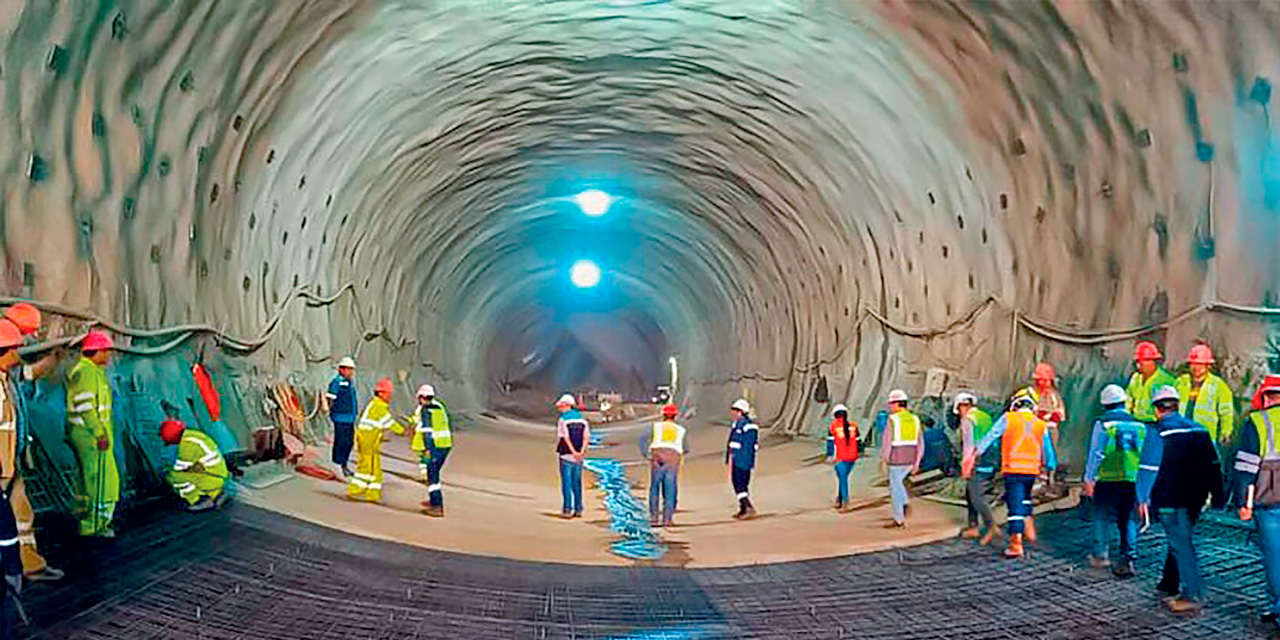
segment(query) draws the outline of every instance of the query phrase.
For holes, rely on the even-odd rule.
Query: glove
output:
[[[107,436],[102,436],[98,438],[97,447],[98,451],[106,451],[109,447],[109,442]]]
[[[10,575],[5,575],[5,581],[9,589],[16,595],[21,595],[23,579],[22,574],[14,574]]]

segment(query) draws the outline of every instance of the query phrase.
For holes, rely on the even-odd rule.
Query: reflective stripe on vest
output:
[[[1043,437],[1048,428],[1046,422],[1041,420],[1028,410],[1006,413],[1007,427],[1002,439],[1002,473],[1038,475],[1041,470]]]
[[[435,407],[428,410],[431,417],[431,425],[430,430],[433,446],[440,449],[452,447],[451,430],[446,410],[442,407]]]
[[[890,421],[892,428],[892,434],[891,445],[896,446],[912,446],[918,444],[920,426],[918,417],[908,411],[903,411],[890,415]]]
[[[1250,414],[1250,420],[1257,431],[1261,459],[1265,461],[1274,460],[1280,460],[1280,454],[1276,450],[1275,430],[1274,426],[1276,421],[1280,421],[1280,406],[1260,411],[1256,411]]]
[[[1108,438],[1103,460],[1099,467],[1098,480],[1103,482],[1136,481],[1142,446],[1145,438],[1145,424],[1134,422],[1111,421],[1102,423]]]
[[[1213,374],[1208,374],[1200,387],[1193,410],[1190,415],[1185,414],[1191,405],[1190,398],[1193,383],[1190,374],[1179,377],[1176,387],[1180,397],[1182,410],[1185,416],[1205,427],[1215,441],[1229,434],[1233,425],[1223,425],[1218,411],[1219,395],[1225,391],[1229,394],[1229,389],[1221,378]],[[1224,436],[1223,431],[1228,432]]]
[[[675,422],[654,422],[652,426],[652,437],[649,449],[671,449],[683,454],[684,429]]]

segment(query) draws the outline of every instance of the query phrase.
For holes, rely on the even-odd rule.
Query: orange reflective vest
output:
[[[1039,475],[1042,465],[1044,436],[1049,424],[1029,411],[1012,411],[1005,415],[1007,427],[1002,437],[1002,474],[1018,474]]]

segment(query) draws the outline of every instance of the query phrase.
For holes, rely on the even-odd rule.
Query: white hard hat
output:
[[[1125,403],[1128,399],[1127,394],[1123,388],[1115,384],[1109,384],[1100,392],[1100,403],[1105,406]]]
[[[573,395],[569,394],[563,394],[558,400],[556,404],[561,405],[576,406],[577,402]]]
[[[1180,396],[1176,389],[1171,386],[1165,385],[1158,388],[1152,395],[1152,403],[1154,404],[1169,400],[1180,401]]]
[[[976,398],[971,393],[965,392],[959,392],[955,397],[953,403],[953,413],[959,414],[959,406],[963,404],[968,404],[972,405],[976,404]]]
[[[843,404],[837,404],[832,410],[833,416],[840,413],[844,413],[847,415],[849,411],[847,406]]]
[[[908,395],[902,389],[894,389],[889,393],[887,403],[903,402],[907,402],[909,399]]]
[[[744,413],[749,414],[751,410],[751,407],[747,400],[743,399],[737,399],[731,406],[732,409],[736,409]]]
[[[428,384],[422,384],[417,391],[417,397],[421,398],[424,397],[435,397],[436,394],[433,386]]]
[[[356,364],[353,358],[349,357],[345,357],[340,360],[338,364],[338,368],[356,368]]]

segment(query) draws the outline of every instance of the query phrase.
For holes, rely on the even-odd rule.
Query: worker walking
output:
[[[1124,410],[1128,396],[1120,386],[1112,384],[1105,387],[1099,397],[1104,412],[1094,421],[1086,461],[1083,493],[1093,498],[1094,550],[1089,560],[1092,568],[1111,567],[1116,577],[1127,578],[1134,576],[1133,551],[1138,533],[1138,525],[1133,515],[1137,502],[1136,484],[1139,462],[1148,428]],[[1109,555],[1110,537],[1108,526],[1113,522],[1119,531],[1119,557],[1116,563],[1111,563]]]
[[[725,455],[725,463],[730,466],[730,480],[740,507],[733,517],[740,520],[752,518],[756,515],[756,511],[750,499],[750,481],[756,462],[758,447],[758,427],[751,418],[751,406],[746,399],[738,399],[730,406],[731,424]]]
[[[1174,613],[1194,613],[1202,607],[1203,587],[1194,545],[1194,527],[1207,500],[1212,497],[1214,507],[1221,507],[1224,497],[1221,472],[1215,448],[1207,430],[1179,413],[1179,392],[1172,386],[1165,385],[1153,391],[1152,400],[1157,423],[1149,429],[1140,458],[1137,485],[1139,514],[1146,522],[1155,514],[1164,527],[1169,546],[1162,578],[1156,588],[1169,596],[1163,602]]]
[[[642,437],[641,444],[642,452],[650,462],[649,508],[651,526],[672,527],[678,497],[678,476],[686,452],[686,428],[674,422],[679,412],[677,405],[669,403],[662,407],[662,419],[652,424]]]
[[[982,545],[990,544],[998,533],[989,497],[993,490],[995,471],[999,460],[998,449],[989,448],[981,457],[975,456],[975,465],[971,472],[964,474],[966,479],[966,499],[968,507],[968,526],[960,536],[967,539],[978,539]],[[962,438],[962,460],[968,458],[976,449],[976,445],[993,428],[993,419],[985,412],[976,406],[976,399],[971,393],[961,392],[956,395],[952,411],[958,416]]]
[[[436,398],[436,392],[433,386],[425,384],[417,390],[418,409],[412,447],[420,453],[420,459],[425,468],[428,498],[423,504],[426,514],[433,517],[444,517],[444,508],[441,475],[441,471],[452,448],[452,437],[448,415],[443,403]]]
[[[963,471],[966,475],[972,473],[977,461],[998,438],[1001,443],[1001,469],[1005,487],[1005,495],[1008,512],[1008,544],[1004,552],[1006,558],[1018,558],[1024,555],[1024,539],[1034,542],[1036,538],[1033,515],[1032,488],[1043,466],[1051,472],[1057,468],[1057,458],[1048,430],[1048,424],[1035,413],[1036,402],[1032,395],[1024,390],[1012,397],[1009,411],[1000,417],[986,435],[982,437],[964,460]]]
[[[119,496],[119,475],[114,451],[113,398],[104,368],[111,356],[113,342],[105,332],[91,331],[81,343],[82,354],[69,373],[66,385],[68,440],[76,456],[80,473],[76,499],[76,513],[79,520],[79,532],[81,536],[115,537],[112,521]]]
[[[338,363],[338,372],[330,383],[326,396],[329,402],[329,412],[334,431],[334,440],[332,450],[332,460],[344,478],[350,478],[352,474],[348,465],[355,438],[355,424],[359,407],[354,380],[355,362],[351,357],[345,357]]]
[[[210,510],[221,506],[225,499],[224,486],[229,474],[225,461],[215,441],[208,435],[198,430],[187,428],[184,422],[171,418],[160,424],[160,438],[166,445],[178,447],[174,465],[166,477],[171,486],[186,503],[188,510],[195,512]]]
[[[1126,389],[1129,400],[1127,406],[1128,412],[1139,421],[1150,424],[1156,421],[1152,400],[1153,391],[1163,386],[1176,386],[1176,379],[1159,364],[1163,359],[1163,355],[1153,342],[1143,341],[1136,344],[1134,356],[1136,370],[1132,375]]]
[[[1255,410],[1250,413],[1243,426],[1234,467],[1239,477],[1237,485],[1243,488],[1244,502],[1238,511],[1243,521],[1255,520],[1258,532],[1258,542],[1268,594],[1267,610],[1261,616],[1262,620],[1274,629],[1280,630],[1280,444],[1277,440],[1277,428],[1280,424],[1280,375],[1267,375],[1255,395]]]
[[[390,405],[394,389],[391,379],[382,377],[375,385],[375,395],[366,406],[357,426],[355,447],[358,458],[357,469],[348,480],[347,493],[349,499],[373,502],[380,502],[384,479],[381,456],[381,446],[386,437],[384,432],[389,429],[402,436],[405,429],[391,416]]]
[[[582,483],[582,473],[585,461],[585,454],[590,444],[590,431],[589,424],[577,409],[576,398],[570,394],[565,394],[557,400],[556,408],[559,414],[557,425],[557,453],[559,457],[559,466],[562,496],[562,517],[568,519],[581,517],[584,510]]]
[[[834,460],[834,467],[837,483],[837,496],[834,509],[844,513],[850,505],[848,482],[859,455],[859,432],[857,423],[849,419],[847,406],[838,403],[833,409],[833,419],[828,428],[827,451],[828,457]]]
[[[892,527],[905,528],[909,505],[909,494],[905,484],[907,477],[917,473],[924,453],[923,430],[919,418],[907,409],[909,398],[903,390],[895,389],[888,394],[887,406],[889,414],[881,447],[881,465],[887,469],[892,507]]]

